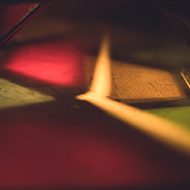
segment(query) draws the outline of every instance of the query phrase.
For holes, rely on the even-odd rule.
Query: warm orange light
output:
[[[94,81],[92,84],[90,91],[84,94],[77,96],[77,99],[87,101],[91,103],[115,117],[145,133],[170,146],[171,147],[184,152],[190,154],[190,130],[184,128],[184,126],[177,124],[156,116],[148,113],[141,110],[128,105],[122,104],[107,98],[109,95],[111,85],[110,78],[110,74],[106,73],[110,71],[109,58],[108,48],[109,48],[107,40],[103,41],[103,42],[94,75]],[[107,79],[108,82],[106,82],[106,77]]]
[[[100,53],[97,60],[96,67],[94,73],[94,75],[90,90],[90,92],[92,92],[96,94],[96,96],[102,97],[106,97],[110,95],[111,89],[111,73],[110,64],[109,45],[109,41],[108,36],[104,36],[106,37],[103,40],[103,42],[101,48]]]

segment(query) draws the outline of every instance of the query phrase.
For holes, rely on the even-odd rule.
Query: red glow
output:
[[[0,188],[38,187],[117,187],[125,187],[167,183],[179,181],[190,177],[187,163],[165,150],[163,150],[147,139],[146,140],[134,132],[127,130],[120,131],[123,126],[121,123],[110,121],[105,118],[98,116],[100,120],[96,118],[90,120],[85,117],[80,117],[76,116],[70,117],[62,115],[58,116],[54,116],[16,119],[10,123],[6,121],[1,121],[1,125],[7,127],[0,130]]]
[[[84,76],[82,64],[82,55],[80,51],[75,48],[71,45],[65,45],[64,42],[48,42],[44,43],[40,42],[41,43],[36,43],[28,45],[24,45],[15,50],[14,51],[5,67],[8,70],[23,76],[31,78],[45,83],[62,85],[67,86],[76,86],[80,85],[83,80]]]

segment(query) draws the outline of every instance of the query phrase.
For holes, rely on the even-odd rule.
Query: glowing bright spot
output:
[[[108,45],[107,40],[104,40],[101,49],[95,70],[94,76],[95,80],[92,84],[90,91],[84,94],[75,97],[80,100],[84,100],[89,102],[96,106],[105,111],[114,117],[132,126],[145,133],[170,146],[171,147],[186,153],[186,154],[190,155],[190,130],[186,129],[181,125],[168,121],[164,119],[145,112],[139,109],[108,99],[110,86],[111,85],[110,80],[110,76],[104,68],[108,67],[108,72],[110,66],[109,62],[108,49]],[[107,78],[108,83],[105,82]]]
[[[105,36],[103,40],[99,55],[97,61],[94,73],[94,75],[90,90],[91,92],[95,92],[97,96],[106,97],[110,95],[111,87],[111,74],[110,63],[109,46],[109,41],[108,36]]]
[[[51,42],[41,43],[38,44],[24,45],[16,50],[14,52],[11,58],[9,59],[7,64],[5,65],[5,69],[7,69],[19,74],[20,75],[32,78],[32,79],[41,81],[50,84],[55,84],[67,86],[77,86],[81,84],[83,78],[82,61],[82,55],[80,51],[70,45],[63,45],[63,42]]]

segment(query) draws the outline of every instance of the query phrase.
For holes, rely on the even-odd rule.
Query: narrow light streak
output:
[[[107,35],[104,36],[102,44],[100,51],[97,61],[93,79],[91,86],[90,91],[96,94],[96,96],[105,97],[109,96],[110,95],[111,87],[111,72],[110,65],[109,44],[109,36]]]
[[[90,91],[84,94],[80,95],[76,97],[77,99],[87,101],[93,104],[101,109],[105,111],[112,116],[126,123],[131,125],[135,128],[151,136],[165,144],[169,145],[170,147],[187,154],[190,156],[190,130],[186,129],[182,125],[169,121],[165,119],[146,112],[131,106],[125,104],[119,103],[108,98],[107,97],[109,96],[111,87],[110,64],[109,56],[108,49],[108,37],[103,42],[100,53],[95,70],[94,75],[94,80],[91,86]],[[106,72],[110,72],[109,74]]]
[[[141,131],[168,145],[171,147],[186,153],[190,156],[190,131],[182,126],[164,119],[148,113],[133,107],[111,100],[107,98],[100,98],[95,96],[90,96],[86,96],[80,97],[79,96],[80,100],[85,100],[93,104],[103,110],[107,112],[107,113],[124,122],[131,125]]]

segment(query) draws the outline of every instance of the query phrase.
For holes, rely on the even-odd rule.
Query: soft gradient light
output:
[[[106,68],[110,67],[109,62],[108,50],[109,46],[108,45],[107,40],[104,40],[101,47],[102,47],[100,52],[98,61],[95,69],[94,78],[94,83],[92,83],[92,87],[89,92],[75,97],[80,100],[84,100],[89,102],[96,106],[105,111],[114,117],[126,123],[131,125],[137,129],[150,136],[153,137],[163,143],[168,145],[173,148],[190,156],[190,131],[182,125],[172,122],[148,113],[134,107],[117,102],[107,98],[111,83],[110,82],[110,75],[106,73],[111,69],[105,70],[101,68]],[[101,59],[102,56],[106,59]],[[105,80],[107,76],[107,81]]]
[[[20,46],[16,51],[15,49],[12,56],[4,67],[8,70],[31,79],[43,82],[49,84],[55,84],[63,86],[76,86],[80,85],[83,80],[84,76],[82,64],[82,55],[80,51],[71,44],[65,44],[62,42],[54,41],[56,42],[45,42],[33,43],[26,45]]]

